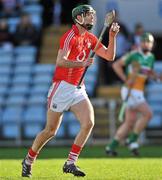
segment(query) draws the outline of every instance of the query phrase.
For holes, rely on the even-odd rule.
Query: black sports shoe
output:
[[[119,155],[118,154],[116,151],[112,150],[106,150],[106,154],[109,156],[115,157]]]
[[[140,156],[139,149],[138,148],[136,149],[132,149],[131,152],[133,156]]]
[[[79,167],[78,167],[74,164],[69,164],[68,166],[66,161],[63,167],[63,172],[66,173],[70,173],[74,175],[75,176],[79,176],[77,177],[81,176],[84,177],[86,174],[79,169]]]
[[[106,147],[105,150],[106,154],[109,156],[115,157],[119,155],[118,154],[115,150],[112,150],[108,147]]]
[[[134,142],[130,143],[128,147],[129,147],[130,150],[132,155],[135,156],[139,156],[140,155],[139,150],[139,144],[137,142]]]
[[[27,177],[31,178],[32,174],[31,173],[31,165],[29,165],[25,163],[25,158],[22,163],[22,177]]]

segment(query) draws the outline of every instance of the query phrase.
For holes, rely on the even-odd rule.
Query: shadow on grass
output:
[[[40,159],[63,158],[67,158],[70,148],[71,147],[44,147],[41,152],[39,156]],[[0,151],[0,159],[23,159],[25,156],[28,150],[28,148],[1,148]],[[80,157],[83,158],[111,158],[113,157],[108,157],[105,153],[105,147],[103,146],[88,146],[83,149],[83,150]],[[140,148],[140,157],[137,158],[157,158],[162,157],[162,148],[159,146],[145,146]],[[114,158],[134,158],[126,147],[119,147],[118,150],[119,156]]]

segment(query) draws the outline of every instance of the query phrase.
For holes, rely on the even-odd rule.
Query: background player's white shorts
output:
[[[71,106],[76,104],[83,100],[88,98],[88,96],[85,90],[85,86],[83,86],[79,89],[78,90],[77,86],[70,84],[64,81],[59,81],[61,82],[57,82],[53,83],[49,90],[48,95],[48,108],[56,112],[61,112],[69,110]]]
[[[136,107],[140,104],[146,102],[146,100],[145,100],[143,91],[132,89],[130,93],[130,95],[127,102],[127,106],[131,108]],[[121,95],[123,101],[126,97],[128,93],[128,88],[124,86],[124,87],[121,88]]]

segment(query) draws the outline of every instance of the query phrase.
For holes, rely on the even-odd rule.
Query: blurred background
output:
[[[128,0],[100,0],[100,4],[97,0],[68,0],[0,0],[0,147],[13,146],[29,146],[32,142],[38,132],[44,127],[46,120],[46,103],[47,93],[51,83],[56,61],[57,52],[59,47],[59,40],[62,34],[72,26],[71,10],[77,5],[86,3],[90,4],[96,9],[97,15],[97,23],[93,30],[94,34],[98,35],[102,27],[104,20],[104,16],[108,10],[115,9],[117,14],[116,21],[121,25],[121,30],[117,38],[117,51],[116,58],[118,58],[130,50],[138,48],[140,36],[144,31],[150,31],[155,36],[155,46],[152,52],[156,55],[155,71],[162,74],[162,53],[161,49],[162,45],[162,0]],[[119,124],[117,118],[119,110],[121,104],[120,93],[121,82],[112,70],[112,64],[100,59],[96,57],[95,63],[88,71],[85,78],[85,82],[88,94],[94,106],[96,123],[88,144],[105,145],[113,136]],[[145,91],[147,99],[154,113],[153,117],[146,129],[141,135],[140,140],[142,144],[158,144],[162,143],[162,83],[157,83],[149,81]],[[49,146],[60,145],[69,145],[73,140],[79,129],[79,124],[75,117],[69,112],[64,113],[63,121],[56,137],[48,143]],[[104,35],[103,42],[107,47],[108,41],[108,31]]]

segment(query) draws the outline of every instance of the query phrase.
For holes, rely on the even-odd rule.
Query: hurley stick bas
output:
[[[88,59],[90,58],[94,58],[95,54],[95,52],[97,49],[100,42],[102,41],[103,35],[108,27],[110,26],[113,21],[115,17],[115,10],[113,10],[109,12],[106,14],[104,25],[100,34],[98,40],[94,49],[90,56],[89,55]],[[79,82],[77,88],[81,88],[81,86],[80,86],[87,71],[88,67],[89,66],[87,66],[84,71],[84,72],[81,77]]]

